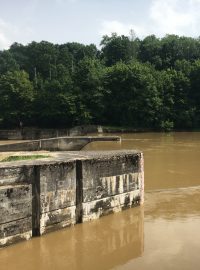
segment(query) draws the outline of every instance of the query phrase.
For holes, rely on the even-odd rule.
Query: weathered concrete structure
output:
[[[105,152],[61,152],[57,153],[56,157],[39,160],[29,161],[8,162],[0,164],[0,247],[25,239],[29,239],[33,236],[41,235],[54,230],[79,223],[98,218],[103,215],[119,211],[126,208],[142,204],[143,200],[144,185],[143,180],[143,155],[138,151],[123,151]]]
[[[27,166],[13,167],[5,166],[0,169],[0,246],[7,245],[18,241],[22,239],[30,239],[32,235],[32,185],[33,181],[34,171],[32,166],[28,167]]]
[[[36,221],[34,230],[36,235],[41,235],[50,231],[59,229],[60,228],[76,224],[76,189],[77,191],[76,182],[76,160],[71,160],[63,163],[57,163],[49,165],[38,166],[37,169],[38,171],[37,178],[38,187],[36,187],[36,194],[38,194],[36,204],[37,206],[34,211],[36,215],[35,220]]]
[[[100,131],[100,129],[102,133],[102,129],[101,126],[91,125],[86,125],[82,126],[77,126],[72,128],[64,129],[47,129],[41,128],[27,127],[19,129],[0,130],[0,140],[34,140],[51,138],[67,136],[83,136],[88,134],[89,133],[96,133]]]
[[[82,178],[82,188],[83,192],[82,205],[82,220],[85,221],[97,218],[108,213],[116,212],[128,207],[139,205],[142,200],[143,203],[143,186],[142,161],[137,154],[129,154],[125,153],[122,155],[117,154],[117,152],[112,152],[99,156],[96,154],[93,158],[87,159],[82,161],[81,168],[82,174],[80,178]]]
[[[86,145],[91,142],[98,141],[119,141],[122,139],[118,136],[78,136],[74,137],[61,137],[46,139],[35,140],[23,142],[13,143],[0,145],[0,152],[22,151],[37,151],[41,150],[54,151],[76,151],[80,150]]]

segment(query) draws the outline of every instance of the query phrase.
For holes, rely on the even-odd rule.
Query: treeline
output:
[[[54,44],[44,41],[38,43],[33,42],[25,46],[15,42],[8,50],[0,51],[0,127],[17,127],[21,121],[26,126],[55,127],[66,127],[83,124],[99,124],[117,126],[127,126],[139,129],[167,130],[176,129],[200,129],[200,39],[168,35],[161,39],[154,36],[148,36],[142,40],[135,37],[132,32],[131,37],[114,35],[102,37],[100,50],[94,44],[86,45],[78,43],[68,43],[60,45]]]

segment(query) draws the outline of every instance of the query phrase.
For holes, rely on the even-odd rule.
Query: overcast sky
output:
[[[142,38],[147,35],[154,34],[161,37],[167,34],[174,34],[198,37],[200,34],[200,0],[0,0],[0,49],[6,49],[14,42],[26,44],[32,41],[37,41],[46,40],[58,44],[75,41],[86,44],[93,43],[99,45],[102,35],[114,32],[121,34],[129,35],[130,29],[133,29],[138,37]]]

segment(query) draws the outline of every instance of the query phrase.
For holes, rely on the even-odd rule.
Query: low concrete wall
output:
[[[40,186],[39,188],[40,192],[39,197],[39,205],[38,212],[40,213],[39,218],[36,229],[37,235],[41,235],[50,231],[59,229],[60,228],[75,224],[76,222],[75,209],[76,211],[76,161],[69,161],[61,164],[45,165],[38,167],[38,182],[40,182]]]
[[[21,140],[23,139],[22,134],[20,129],[15,129],[17,130],[0,130],[0,139],[3,140]]]
[[[28,142],[11,143],[5,143],[7,144],[0,145],[0,152],[10,152],[14,151],[12,152],[23,151],[36,151],[40,150],[40,141],[30,141]]]
[[[85,126],[77,126],[72,128],[64,129],[54,129],[34,128],[30,128],[26,127],[22,129],[4,130],[0,130],[0,140],[34,140],[52,138],[56,137],[71,136],[82,136],[91,133],[103,132],[101,126],[91,125],[87,125]]]
[[[143,182],[143,157],[142,153],[135,151],[117,151],[113,152],[75,152],[65,153],[60,151],[54,159],[48,158],[46,160],[22,161],[0,164],[0,247],[25,239],[29,239],[33,236],[38,236],[57,229],[98,218],[104,215],[142,204],[143,200],[144,187]]]
[[[76,151],[80,150],[86,145],[91,142],[98,141],[119,141],[122,139],[118,136],[83,136],[79,137],[61,137],[57,138],[45,139],[31,141],[15,143],[0,145],[0,152],[22,151],[36,151],[40,150],[57,151]]]
[[[98,218],[109,213],[117,212],[128,207],[139,205],[142,200],[143,203],[143,184],[142,175],[141,173],[142,169],[141,159],[138,158],[138,155],[125,155],[117,156],[114,152],[110,155],[103,155],[82,161],[82,173],[81,177],[83,182],[82,187],[83,192],[82,215],[82,220],[85,221]]]
[[[13,167],[8,165],[0,169],[0,247],[6,245],[25,239],[27,240],[31,238],[32,234],[32,193],[33,171],[33,167],[31,166],[25,167],[27,166]]]

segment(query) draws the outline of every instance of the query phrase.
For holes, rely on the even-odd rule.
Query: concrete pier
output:
[[[0,163],[0,247],[8,245],[24,239],[28,240],[33,236],[38,236],[62,228],[101,217],[101,216],[120,211],[124,209],[140,205],[143,203],[144,184],[143,165],[143,156],[141,152],[137,151],[103,151],[99,152],[61,152],[55,153],[55,156],[45,159],[30,161],[23,161]]]

